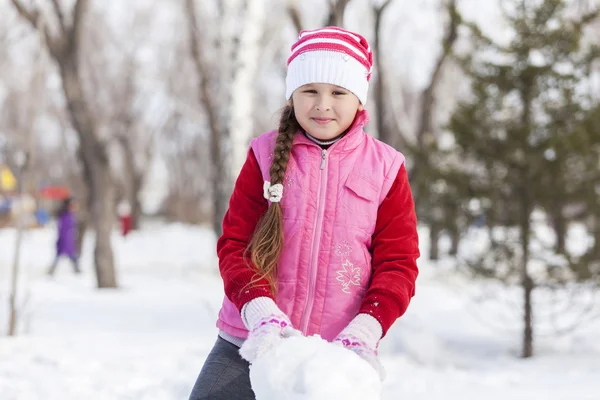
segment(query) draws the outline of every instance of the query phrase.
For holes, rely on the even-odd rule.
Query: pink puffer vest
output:
[[[356,315],[369,284],[372,272],[370,248],[379,206],[387,194],[404,160],[404,156],[389,146],[367,135],[361,128],[368,120],[367,111],[361,111],[347,134],[325,151],[301,134],[295,137],[284,183],[284,193],[281,203],[284,219],[284,246],[278,266],[278,283],[277,304],[291,319],[293,326],[307,335],[320,334],[325,340],[332,340]],[[251,146],[260,166],[264,180],[268,180],[277,131],[272,131],[252,140]],[[225,297],[217,326],[229,335],[246,338],[248,333],[235,306]]]

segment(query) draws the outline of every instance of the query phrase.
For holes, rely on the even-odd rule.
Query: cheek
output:
[[[295,109],[295,111],[296,119],[299,121],[303,121],[307,119],[307,112],[304,110],[300,108],[301,109]]]
[[[294,111],[297,117],[298,117],[305,113],[306,107],[306,103],[302,101],[294,100],[293,107],[294,107]]]
[[[351,124],[355,117],[357,110],[357,108],[352,107],[348,107],[344,109],[343,113],[343,121],[349,125]]]

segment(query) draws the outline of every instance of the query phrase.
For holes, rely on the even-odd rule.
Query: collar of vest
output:
[[[328,151],[335,152],[347,152],[353,150],[364,141],[366,135],[363,130],[363,127],[369,122],[370,116],[365,108],[363,111],[357,112],[354,120],[347,133],[339,140],[331,145]],[[303,145],[318,146],[304,135],[300,130],[295,136],[293,143],[293,145]]]

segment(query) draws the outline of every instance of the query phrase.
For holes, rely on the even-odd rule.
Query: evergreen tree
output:
[[[569,253],[564,239],[570,223],[576,219],[589,223],[597,239],[600,221],[597,187],[599,181],[600,125],[592,121],[598,121],[598,107],[585,89],[592,63],[599,55],[597,46],[583,45],[584,27],[597,16],[596,12],[574,19],[564,0],[515,0],[505,15],[513,34],[509,44],[499,44],[487,37],[475,25],[470,25],[476,47],[472,55],[462,62],[472,85],[472,98],[460,103],[450,120],[449,129],[455,136],[455,147],[448,153],[453,167],[444,166],[440,171],[447,183],[461,193],[458,203],[465,204],[476,201],[480,205],[487,238],[487,247],[476,253],[473,249],[469,264],[477,274],[522,287],[523,296],[523,334],[522,357],[532,357],[534,332],[532,295],[536,287],[545,286],[591,278],[599,273],[589,268],[598,258],[598,252],[588,251],[585,257]],[[547,220],[557,234],[557,239],[550,246],[539,236],[534,222],[541,217]]]

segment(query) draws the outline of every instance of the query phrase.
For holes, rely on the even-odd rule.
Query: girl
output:
[[[52,276],[54,273],[61,256],[67,256],[71,261],[76,274],[80,273],[78,262],[77,241],[77,223],[75,215],[75,203],[73,198],[66,198],[63,202],[58,214],[58,236],[56,244],[56,256],[48,271],[48,275]]]
[[[414,206],[402,154],[369,136],[362,129],[369,119],[365,109],[373,55],[363,36],[335,27],[302,32],[289,57],[286,81],[287,105],[283,111],[278,129],[252,140],[246,161],[237,180],[223,224],[223,233],[216,246],[226,295],[218,319],[219,336],[203,368],[189,399],[254,399],[249,378],[249,365],[290,335],[319,335],[323,338],[352,350],[371,363],[383,377],[383,371],[377,359],[377,345],[395,320],[404,313],[414,292],[419,252]]]

